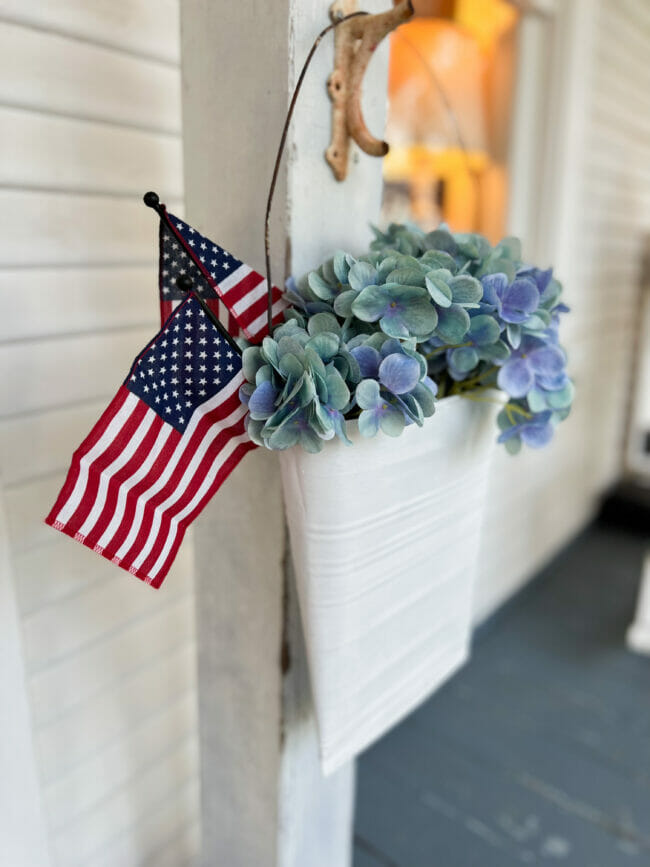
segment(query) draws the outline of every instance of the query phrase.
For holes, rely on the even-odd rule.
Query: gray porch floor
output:
[[[650,659],[633,655],[624,649],[624,635],[633,615],[644,544],[641,537],[595,527],[586,532],[551,565],[538,580],[478,633],[471,662],[441,691],[359,760],[354,867],[507,867],[532,864],[565,864],[574,867],[650,866]]]

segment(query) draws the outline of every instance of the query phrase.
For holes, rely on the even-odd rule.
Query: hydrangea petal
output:
[[[320,312],[310,317],[307,326],[307,330],[310,336],[314,336],[323,332],[328,332],[340,335],[341,328],[336,318],[333,314],[325,312]]]
[[[472,317],[469,330],[469,337],[472,342],[478,346],[482,346],[495,343],[499,340],[501,332],[500,326],[494,317],[487,314],[480,314]]]
[[[382,317],[389,306],[392,300],[385,285],[383,286],[369,286],[362,290],[352,304],[352,310],[355,316],[363,321],[370,322],[374,322],[378,320]]]
[[[475,278],[467,274],[464,274],[453,277],[450,281],[449,285],[453,295],[453,302],[461,304],[470,303],[475,303],[481,300],[483,293],[483,289],[481,283]]]
[[[448,308],[452,303],[452,291],[446,281],[433,270],[425,277],[426,287],[431,297],[435,303],[441,307]]]
[[[499,370],[497,381],[499,387],[513,397],[517,398],[526,396],[534,384],[534,376],[530,367],[525,359],[517,358],[512,358]]]
[[[508,285],[508,277],[503,273],[500,272],[487,275],[481,278],[481,282],[483,289],[483,294],[482,301],[497,308],[500,303],[500,296]]]
[[[314,350],[322,360],[325,363],[329,362],[338,351],[340,344],[340,339],[338,335],[330,332],[320,332],[309,340],[307,347]]]
[[[464,375],[474,368],[479,362],[479,357],[477,351],[472,347],[461,347],[449,351],[449,364],[458,372]]]
[[[361,374],[365,378],[377,378],[379,374],[379,366],[382,359],[379,351],[368,345],[356,346],[351,350],[351,354],[358,362]]]
[[[547,377],[552,377],[560,375],[563,372],[565,364],[565,357],[562,351],[558,347],[551,345],[546,345],[535,349],[528,354],[529,362],[533,371],[537,374]]]
[[[420,379],[420,365],[415,359],[403,354],[394,353],[384,358],[379,368],[379,380],[392,394],[403,394],[412,390]]]
[[[358,385],[356,389],[356,400],[358,404],[362,409],[367,410],[374,409],[378,404],[380,400],[380,391],[379,384],[376,380],[370,379],[364,379]]]
[[[447,309],[440,309],[438,312],[438,321],[436,331],[439,337],[449,344],[457,344],[461,343],[470,326],[470,318],[468,313],[461,306],[453,305]]]
[[[368,286],[377,284],[377,272],[375,268],[367,262],[359,261],[354,264],[349,270],[347,277],[347,281],[352,289],[359,292]]]
[[[521,323],[525,321],[530,314],[536,310],[539,304],[539,293],[534,281],[526,277],[517,279],[501,293],[501,315],[506,322]]]
[[[522,425],[519,434],[523,442],[527,445],[533,448],[541,448],[548,444],[553,436],[553,426],[548,422],[545,423],[537,422]]]
[[[405,419],[403,413],[395,407],[388,405],[380,415],[380,425],[382,432],[391,437],[397,437],[403,432],[405,425]]]
[[[360,415],[358,421],[359,432],[362,436],[370,438],[375,436],[379,429],[379,415],[373,410],[364,410]]]

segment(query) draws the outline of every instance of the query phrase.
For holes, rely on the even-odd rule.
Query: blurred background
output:
[[[554,267],[573,313],[562,322],[577,394],[573,413],[545,452],[496,456],[474,612],[487,646],[496,641],[495,612],[544,567],[545,586],[559,589],[511,624],[485,670],[471,669],[434,700],[442,702],[371,751],[360,764],[356,858],[359,867],[425,867],[438,839],[454,854],[432,863],[500,866],[562,858],[578,867],[650,862],[650,672],[647,661],[624,650],[626,630],[632,621],[649,527],[650,440],[650,5],[644,0],[418,0],[415,18],[391,36],[382,222],[410,220],[428,228],[444,220],[453,230],[481,232],[494,242],[507,233],[522,236],[527,260]],[[174,213],[184,215],[179,0],[115,0],[107,2],[0,0],[0,292],[3,314],[0,320],[0,671],[6,699],[0,708],[0,770],[3,786],[0,820],[30,842],[27,862],[0,848],[1,867],[116,867],[193,864],[200,840],[199,769],[192,545],[186,543],[164,588],[156,594],[42,524],[76,446],[94,423],[135,355],[156,328],[156,222],[140,202],[145,189],[157,189]],[[494,827],[482,811],[493,797],[514,798],[508,755],[466,757],[477,731],[456,734],[455,748],[466,758],[446,766],[459,714],[477,716],[486,702],[470,703],[487,682],[496,707],[479,720],[483,732],[507,731],[507,744],[520,755],[519,775],[535,764],[569,769],[577,790],[528,788],[532,801]],[[438,726],[443,755],[426,762],[406,747]],[[512,661],[528,642],[539,651],[528,674],[512,670]],[[529,703],[518,730],[507,729],[517,695]],[[555,831],[542,836],[543,803],[556,803]],[[502,780],[484,792],[468,765],[489,767],[481,779]],[[444,795],[429,788],[436,776],[460,782]],[[557,568],[547,565],[571,541],[573,546]],[[599,515],[610,523],[596,531],[590,523]],[[556,753],[535,747],[556,739]]]

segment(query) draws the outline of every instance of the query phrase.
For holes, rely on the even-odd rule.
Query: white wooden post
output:
[[[290,562],[277,459],[272,453],[259,450],[248,456],[212,502],[195,530],[202,781],[203,863],[212,867],[345,867],[350,864],[355,771],[351,765],[325,780],[318,765],[316,732]],[[181,15],[186,203],[187,219],[254,267],[263,270],[263,214],[275,154],[293,83],[315,36],[328,22],[329,0],[240,0],[236,3],[185,0]],[[325,86],[333,55],[331,36],[312,65],[296,111],[275,203],[272,231],[275,283],[281,283],[288,272],[300,274],[340,248],[358,252],[370,242],[369,221],[378,219],[381,190],[381,161],[362,155],[355,157],[346,183],[337,184],[323,158],[330,134],[330,107]],[[364,107],[369,127],[380,136],[384,127],[387,46],[383,45],[366,75]],[[363,3],[370,12],[390,7],[387,0]]]
[[[0,733],[0,830],[0,863],[17,867],[49,867],[50,861],[47,845],[47,831],[42,808],[40,784],[36,765],[31,717],[26,686],[24,660],[19,619],[9,555],[7,524],[0,477]]]

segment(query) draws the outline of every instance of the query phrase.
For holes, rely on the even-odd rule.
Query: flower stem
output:
[[[469,341],[465,343],[449,345],[449,344],[434,348],[433,350],[425,355],[425,359],[429,359],[442,352],[452,349],[460,348],[464,347],[468,347],[472,345]]]

